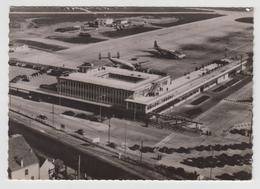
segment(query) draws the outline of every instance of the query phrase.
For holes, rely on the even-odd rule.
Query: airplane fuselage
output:
[[[186,57],[186,55],[177,51],[166,49],[161,48],[157,43],[157,41],[154,41],[154,49],[158,51],[160,54],[161,55],[169,58],[180,59],[184,59],[182,58]]]
[[[109,58],[109,60],[115,64],[118,64],[132,70],[135,70],[136,69],[135,66],[128,62],[120,59],[118,58],[111,58],[113,57]]]

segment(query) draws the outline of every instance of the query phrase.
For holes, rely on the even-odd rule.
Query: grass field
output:
[[[104,32],[101,34],[107,37],[114,38],[115,38],[127,36],[129,35],[133,35],[139,33],[155,30],[160,28],[154,27],[135,27],[137,28],[132,28],[126,29],[115,31],[110,31]]]
[[[178,20],[176,22],[166,23],[155,23],[152,25],[163,27],[168,27],[184,24],[192,22],[196,22],[197,21],[209,19],[221,16],[223,15],[215,14],[177,14],[179,15],[174,15]]]
[[[193,7],[121,7],[117,6],[109,7],[89,7],[81,6],[75,9],[71,9],[74,7],[70,6],[65,6],[67,7],[61,6],[38,6],[40,7],[34,6],[14,6],[10,7],[10,12],[84,12],[84,8],[90,11],[98,12],[102,11],[113,12],[213,12],[209,10],[205,10],[197,9]]]
[[[54,36],[50,36],[46,38],[51,39],[59,40],[65,42],[71,43],[84,44],[94,43],[104,41],[107,39],[102,39],[91,37],[78,36],[70,37]]]
[[[57,45],[47,44],[39,42],[28,40],[27,40],[20,39],[16,40],[13,42],[27,45],[31,48],[34,48],[42,50],[51,51],[57,51],[67,49],[66,47],[59,46]]]
[[[253,24],[254,22],[253,17],[244,17],[242,18],[236,19],[236,21],[241,22]]]
[[[25,22],[26,19],[32,19],[33,22],[39,26],[53,25],[54,24],[66,22],[83,22],[92,21],[96,19],[97,18],[112,18],[116,19],[121,18],[125,18],[141,16],[145,15],[143,14],[121,14],[123,13],[117,14],[108,14],[110,15],[102,14],[97,14],[99,15],[91,14],[86,15],[82,14],[73,15],[67,14],[44,14],[38,13],[40,14],[22,14],[17,15],[11,14],[9,15],[10,21],[11,22],[16,21],[21,22]],[[184,13],[186,14],[180,13],[181,14],[176,13],[174,14],[153,14],[149,15],[155,18],[172,17],[176,17],[180,19],[179,23],[171,23],[174,25],[178,25],[191,22],[207,19],[217,17],[222,15],[216,14],[194,14]],[[169,24],[164,26],[164,27],[168,27],[172,25],[171,24]]]

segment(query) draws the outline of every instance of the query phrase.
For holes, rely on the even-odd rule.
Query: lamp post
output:
[[[143,144],[143,140],[141,140],[140,151],[140,162],[142,162],[142,156]]]
[[[11,95],[9,90],[9,109],[11,109],[12,102],[11,101]]]
[[[126,157],[127,144],[127,126],[128,122],[125,126],[125,140],[124,144],[125,142],[124,149],[124,154]]]
[[[101,102],[100,100],[99,112],[100,122],[102,122],[102,109]],[[99,99],[103,100],[101,99],[106,95],[100,95],[99,98]]]
[[[111,117],[109,118],[108,131],[108,144],[110,144],[110,130],[111,126],[110,121],[111,123]]]
[[[52,115],[52,124],[54,128],[54,104],[52,104],[52,113],[51,111]]]
[[[134,103],[134,122],[136,119],[136,103]]]
[[[253,130],[252,132],[253,120],[253,112],[251,108],[249,111],[251,113],[252,117],[250,125],[249,136],[249,143],[252,143],[252,134]]]
[[[210,170],[210,176],[209,174],[210,179],[212,179],[212,175],[213,165],[211,165]],[[211,148],[211,155],[212,159],[214,155],[214,150],[212,146]]]
[[[102,122],[102,108],[100,103],[99,113],[100,117],[100,122]]]

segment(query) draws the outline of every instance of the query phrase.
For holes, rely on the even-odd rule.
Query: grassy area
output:
[[[213,12],[209,10],[200,10],[193,7],[122,7],[116,6],[114,7],[88,7],[88,10],[97,12],[101,11],[122,12]]]
[[[155,30],[160,28],[154,27],[135,27],[137,28],[132,28],[126,29],[115,31],[109,31],[101,33],[104,35],[104,36],[113,38],[122,37],[135,34],[145,32]]]
[[[234,21],[236,21],[240,22],[253,24],[254,22],[253,17],[242,17],[244,18],[239,18]]]
[[[74,8],[76,7],[70,6],[65,6],[67,7],[61,6],[38,6],[40,7],[34,6],[14,6],[10,7],[10,12],[84,12],[84,8],[90,11],[101,12],[99,11],[114,12],[213,12],[209,10],[201,10],[191,7],[121,7],[117,6],[113,7],[85,7],[85,6]]]
[[[65,7],[61,6],[13,6],[11,7],[10,8],[10,12],[84,12],[84,10],[78,9],[72,9],[72,7],[70,8]]]
[[[153,25],[163,27],[169,27],[173,26],[180,25],[193,22],[209,19],[219,17],[224,15],[216,14],[176,14],[174,15],[178,20],[176,22],[164,23],[153,23]]]
[[[99,42],[104,41],[107,39],[102,39],[90,37],[79,36],[75,37],[70,37],[54,36],[50,36],[46,38],[51,39],[53,39],[65,42],[71,43],[86,44]]]
[[[79,30],[79,28],[73,27],[65,27],[63,28],[59,28],[55,29],[55,32],[61,32],[62,33],[72,31]]]
[[[67,49],[66,47],[59,46],[57,45],[47,44],[35,41],[28,40],[18,39],[20,40],[15,40],[16,43],[19,43],[27,45],[31,48],[40,49],[40,50],[53,51],[57,51]]]
[[[68,22],[83,22],[92,21],[96,19],[97,18],[112,18],[116,19],[123,18],[128,18],[133,17],[144,16],[145,15],[141,13],[139,14],[124,14],[118,13],[112,14],[106,15],[108,14],[87,14],[89,15],[81,14],[76,14],[72,16],[71,14],[55,14],[50,12],[50,14],[41,14],[39,11],[39,14],[11,14],[9,15],[10,21],[11,22],[16,21],[23,22],[27,19],[32,19],[33,22],[39,26],[46,26],[59,23]],[[153,14],[149,15],[155,18],[159,18],[163,19],[165,17],[175,17],[179,19],[179,21],[171,24],[172,23],[168,23],[163,27],[168,27],[170,26],[183,24],[201,20],[208,19],[220,16],[222,15],[217,14],[191,14],[187,13],[183,14],[179,13],[181,14]]]
[[[209,8],[217,10],[231,11],[235,11],[244,12],[246,11],[246,7],[213,7],[215,8],[210,7]]]

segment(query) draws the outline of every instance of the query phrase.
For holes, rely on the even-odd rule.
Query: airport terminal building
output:
[[[138,97],[150,97],[154,96],[159,93],[158,88],[162,91],[171,81],[170,76],[163,76],[152,74],[134,71],[112,67],[107,67],[103,66],[95,69],[90,70],[86,73],[73,73],[65,77],[65,76],[58,78],[58,83],[57,88],[60,95],[78,98],[84,100],[91,102],[100,103],[100,105],[106,104],[114,107],[126,109],[133,109],[139,112],[147,112],[146,104],[140,102],[130,101]]]
[[[242,65],[246,63],[246,60],[242,63],[236,60],[219,63],[213,63],[200,69],[178,78],[173,79],[169,75],[164,76],[140,72],[118,68],[105,66],[89,70],[87,73],[82,73],[76,72],[69,75],[58,78],[58,82],[57,87],[59,95],[80,99],[89,103],[102,106],[118,108],[146,114],[151,112],[161,107],[170,103],[176,105],[181,103],[218,84],[226,81],[230,79],[230,75],[234,72],[240,71],[242,69]]]

